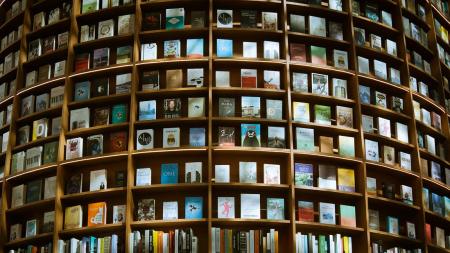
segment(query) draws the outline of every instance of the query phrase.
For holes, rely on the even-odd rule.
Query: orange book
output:
[[[429,223],[426,223],[425,226],[426,238],[426,242],[428,243],[432,243],[431,231],[431,227]]]
[[[170,231],[169,234],[169,252],[175,252],[174,249],[174,231]]]
[[[97,226],[106,224],[106,202],[99,202],[97,203],[92,203],[88,205],[88,227]]]
[[[275,231],[275,235],[274,238],[275,236],[274,242],[275,240],[275,253],[279,253],[278,242],[278,231]]]
[[[161,253],[163,252],[163,232],[159,232],[158,235],[158,252],[162,252]]]
[[[260,230],[255,230],[255,237],[254,244],[255,244],[254,246],[255,252],[259,252],[259,244]]]
[[[220,232],[220,252],[225,252],[225,240],[224,229],[221,229]]]

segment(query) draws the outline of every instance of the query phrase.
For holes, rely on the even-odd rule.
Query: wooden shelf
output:
[[[388,37],[396,37],[400,32],[396,29],[380,22],[374,22],[368,18],[367,17],[359,16],[352,15],[354,24],[354,27],[362,27],[368,30],[372,31],[376,31],[380,34],[384,34]]]
[[[107,161],[108,163],[116,161],[123,160],[128,156],[128,152],[115,152],[113,153],[104,154],[102,155],[90,156],[79,158],[67,160],[60,162],[60,165],[65,166],[86,166],[96,164],[100,164],[103,162]]]
[[[9,248],[20,247],[34,244],[47,242],[51,242],[53,238],[53,232],[48,232],[50,233],[46,233],[38,234],[35,236],[24,238],[17,239],[13,241],[8,241],[10,242],[5,243],[5,246]]]
[[[39,94],[42,90],[42,92],[46,91],[48,92],[50,87],[54,87],[58,84],[63,84],[66,78],[65,76],[61,76],[61,77],[52,78],[48,80],[41,82],[38,83],[28,87],[25,87],[19,90],[16,95],[18,96],[25,97],[30,94]]]
[[[126,122],[122,123],[111,124],[105,125],[95,126],[88,128],[81,128],[65,133],[68,138],[78,137],[79,136],[83,136],[94,135],[94,134],[118,131],[127,129],[129,126],[129,122]]]
[[[178,148],[159,148],[140,150],[133,151],[132,154],[135,157],[140,157],[144,156],[145,157],[155,155],[155,156],[162,155],[180,155],[182,154],[188,156],[194,154],[206,154],[207,152],[207,147],[180,147]]]
[[[118,233],[124,230],[125,227],[124,224],[104,224],[106,225],[102,225],[94,227],[85,227],[73,229],[66,229],[59,232],[59,235],[64,238],[79,237],[88,235],[109,234],[114,233]]]
[[[342,98],[333,96],[328,96],[310,93],[295,92],[291,92],[291,96],[294,101],[305,101],[314,104],[324,104],[336,106],[340,105],[341,106],[347,106],[352,107],[356,104],[355,100],[346,98]]]
[[[126,35],[118,35],[111,37],[102,38],[79,43],[74,46],[77,51],[82,52],[91,51],[96,48],[101,48],[105,46],[106,43],[109,47],[119,46],[123,46],[127,44],[132,44],[133,42],[133,34],[128,34]]]
[[[220,191],[224,191],[228,192],[233,191],[250,191],[267,192],[271,193],[276,192],[285,192],[289,190],[290,186],[287,184],[275,184],[253,183],[242,183],[233,182],[229,183],[213,183],[212,186],[213,191],[215,190]]]
[[[56,21],[56,22],[49,25],[47,25],[35,31],[32,31],[26,34],[27,39],[30,41],[41,37],[41,38],[52,34],[65,32],[70,30],[70,18],[66,18]]]
[[[185,219],[167,220],[163,220],[141,221],[134,221],[130,224],[133,230],[134,229],[159,228],[179,228],[188,227],[207,226],[207,220],[208,219],[205,218],[201,219]]]
[[[417,239],[413,239],[402,235],[398,235],[385,232],[384,231],[370,230],[370,233],[371,241],[376,241],[380,240],[385,242],[388,243],[398,243],[402,245],[406,244],[410,246],[408,247],[415,246],[419,246],[423,242]]]
[[[450,249],[446,249],[441,247],[434,244],[427,243],[428,251],[429,252],[442,253],[440,252],[445,253],[446,253],[450,252]]]
[[[24,205],[12,208],[6,210],[6,214],[9,215],[22,215],[25,213],[29,212],[29,210],[32,210],[36,212],[41,211],[49,207],[53,207],[51,208],[52,210],[55,202],[55,198],[49,198],[51,199],[46,199],[33,202],[24,204]]]
[[[160,192],[165,192],[169,190],[169,189],[172,190],[182,192],[203,191],[207,189],[209,184],[205,183],[178,183],[176,184],[156,184],[145,186],[133,186],[131,189],[133,193],[141,195],[146,194],[152,194]]]
[[[361,106],[363,114],[368,114],[375,117],[378,116],[387,118],[392,119],[397,119],[404,122],[409,122],[411,119],[411,117],[403,113],[397,112],[393,110],[376,105],[370,104],[361,103]]]
[[[152,67],[154,68],[159,67],[176,68],[180,68],[180,64],[186,65],[197,64],[205,64],[209,61],[207,57],[199,58],[185,58],[179,57],[181,58],[162,58],[155,60],[150,60],[140,61],[134,64],[137,66],[141,68],[146,67]]]
[[[7,34],[7,32],[5,31],[9,30],[19,22],[19,20],[23,20],[24,18],[24,11],[21,11],[21,12],[12,17],[4,22],[4,23],[0,25],[0,34]],[[17,27],[14,27],[14,29],[17,29]]]
[[[386,207],[386,206],[394,208],[397,210],[404,210],[415,211],[419,211],[420,207],[415,205],[411,205],[398,200],[394,200],[383,197],[378,196],[368,195],[369,205],[373,204],[374,205],[381,207],[381,206]]]
[[[246,95],[260,96],[266,98],[281,98],[285,97],[286,90],[282,89],[276,90],[278,89],[260,88],[252,88],[230,87],[213,87],[212,89],[213,95],[227,96]]]
[[[42,118],[50,118],[62,115],[61,114],[62,106],[55,106],[57,107],[52,107],[47,109],[43,111],[37,112],[32,113],[17,119],[16,122],[23,123],[23,122],[27,122],[32,123],[32,121]]]
[[[145,127],[153,126],[164,127],[171,126],[176,125],[174,126],[189,125],[195,125],[204,124],[208,121],[207,117],[191,117],[193,118],[185,117],[181,117],[179,118],[160,119],[150,120],[136,121],[134,126]]]
[[[330,16],[338,18],[342,20],[343,19],[348,18],[348,12],[335,10],[319,5],[300,3],[291,1],[287,0],[289,1],[286,1],[287,8],[291,11],[296,12],[306,12],[306,11],[311,13],[311,15],[321,15],[325,14],[326,16]]]
[[[332,154],[313,152],[306,152],[295,150],[292,152],[294,153],[294,157],[303,158],[315,159],[319,159],[324,162],[328,161],[329,162],[347,163],[358,164],[362,163],[362,160],[359,158],[344,157],[336,154]]]
[[[314,222],[312,222],[296,221],[296,225],[297,231],[317,232],[322,233],[330,234],[339,233],[345,235],[356,235],[360,234],[365,231],[364,230],[363,228],[357,227],[353,227],[337,225],[325,224]]]
[[[184,96],[205,95],[209,92],[207,87],[182,87],[184,88],[166,89],[153,90],[143,91],[138,91],[136,92],[136,96],[139,100],[150,99],[172,96]]]
[[[4,99],[0,101],[0,107],[4,107],[10,104],[12,104],[14,96],[12,95],[10,95],[4,98]]]
[[[310,63],[304,62],[294,61],[290,61],[289,64],[291,69],[295,70],[299,70],[311,72],[317,72],[334,76],[339,77],[344,77],[349,78],[355,75],[355,71],[351,70],[341,69],[331,66],[327,65],[318,65]]]
[[[10,175],[6,177],[6,181],[10,181],[23,180],[30,179],[36,176],[43,174],[49,173],[56,172],[57,164],[55,163],[51,163],[53,164],[45,164],[41,166],[34,168],[26,170]]]
[[[397,140],[396,138],[383,136],[379,134],[365,132],[364,135],[365,138],[378,141],[378,142],[390,145],[401,150],[410,150],[415,148],[416,147],[412,144]]]
[[[360,200],[363,196],[363,194],[358,192],[349,192],[337,190],[327,189],[316,187],[295,186],[295,191],[299,196],[313,194],[318,196],[323,197],[329,198],[333,200],[354,200],[352,201]]]
[[[418,179],[420,178],[420,174],[416,172],[408,170],[401,168],[398,166],[392,166],[381,162],[377,162],[369,161],[366,160],[365,163],[367,167],[373,169],[382,171],[386,173],[390,173],[401,176]]]
[[[313,128],[317,130],[322,133],[326,133],[336,135],[351,135],[353,136],[360,132],[357,129],[340,126],[332,125],[328,125],[311,122],[306,123],[293,121],[293,126],[296,127]]]
[[[130,13],[133,13],[135,9],[135,4],[129,4],[127,5],[119,6],[102,9],[95,11],[83,14],[76,14],[76,19],[78,23],[84,24],[89,22],[93,22],[93,20],[97,21],[105,20],[122,15]]]
[[[97,76],[100,76],[105,74],[105,72],[108,72],[108,74],[114,73],[125,72],[131,72],[133,65],[134,64],[125,63],[127,64],[116,64],[105,67],[96,68],[94,69],[90,69],[85,71],[75,72],[69,76],[70,78],[85,79],[93,78]]]
[[[49,136],[32,141],[30,141],[27,143],[17,146],[13,148],[13,153],[19,152],[20,151],[25,150],[32,147],[41,145],[54,141],[58,141],[59,139],[59,135],[52,135],[54,136]]]
[[[90,191],[72,194],[68,194],[64,195],[61,196],[61,201],[64,202],[78,202],[91,201],[96,199],[100,200],[105,199],[107,199],[111,197],[118,197],[116,196],[125,197],[126,195],[126,187],[118,187],[116,188],[110,188],[102,190],[96,191]]]
[[[270,148],[260,147],[256,148],[246,147],[241,147],[237,146],[233,147],[226,147],[214,146],[212,149],[214,153],[228,154],[239,153],[253,155],[264,155],[271,156],[288,155],[290,151],[288,149],[274,148]]]
[[[450,186],[449,186],[442,182],[431,178],[427,176],[423,176],[422,179],[424,185],[428,187],[448,194],[449,192],[450,194]]]
[[[113,103],[129,102],[130,100],[130,94],[109,94],[111,95],[95,97],[86,100],[78,101],[74,101],[67,104],[70,109],[86,107],[95,107],[97,106],[102,107],[106,105],[109,105]]]
[[[234,226],[238,226],[238,227],[247,225],[250,226],[278,228],[285,227],[289,225],[290,224],[290,220],[280,220],[258,219],[244,219],[240,218],[230,219],[219,218],[221,219],[216,218],[212,218],[211,221],[213,226],[229,226],[233,227]]]

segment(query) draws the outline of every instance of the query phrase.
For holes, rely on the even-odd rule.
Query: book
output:
[[[411,170],[411,154],[403,152],[400,152],[400,167],[407,170]]]
[[[51,176],[53,177],[48,177],[44,179],[44,195],[43,199],[48,199],[53,198],[55,197],[56,185],[56,176]]]
[[[343,226],[356,227],[356,215],[355,206],[345,205],[340,204],[340,225]]]
[[[121,35],[130,34],[134,32],[134,22],[135,18],[134,14],[125,14],[127,15],[122,15],[118,17],[118,35]]]
[[[350,136],[343,136],[339,135],[338,139],[339,149],[339,154],[340,156],[349,157],[355,157],[355,142],[354,137]]]
[[[179,58],[181,55],[180,51],[181,49],[181,44],[180,40],[168,40],[164,41],[164,57],[167,58]]]
[[[201,197],[186,197],[185,200],[185,219],[199,219],[203,218],[203,198]]]
[[[336,122],[337,126],[347,127],[348,128],[353,128],[353,109],[349,107],[340,106],[336,106]]]
[[[75,55],[75,71],[78,72],[84,71],[89,69],[90,67],[89,63],[90,61],[90,54],[88,53],[79,53]]]
[[[305,44],[299,43],[291,43],[289,44],[290,60],[293,61],[306,62],[306,48]]]
[[[105,67],[109,65],[109,59],[110,49],[108,48],[98,48],[100,49],[95,49],[93,55],[93,66],[94,68],[101,67]]]
[[[181,99],[179,98],[167,98],[169,99],[164,99],[164,117],[169,119],[174,118],[179,118],[181,113]]]
[[[395,149],[392,147],[388,146],[384,145],[386,146],[383,146],[383,162],[389,165],[394,165],[395,163]]]
[[[241,116],[243,117],[256,118],[260,118],[260,97],[245,96],[241,96]]]
[[[137,150],[148,149],[152,149],[154,146],[154,130],[152,129],[138,129],[136,132],[136,148]]]
[[[84,82],[79,82],[75,83],[74,88],[74,101],[79,101],[86,100],[90,98],[90,82],[88,81],[82,81]]]
[[[205,98],[203,97],[197,97],[193,98],[188,98],[188,117],[204,117],[205,115],[205,108],[204,110],[205,102]]]
[[[329,94],[329,88],[328,79],[328,75],[316,73],[312,73],[311,76],[312,84],[312,88],[311,90],[313,94],[323,95],[328,96]],[[307,92],[307,88],[306,91],[304,92]]]
[[[315,116],[315,123],[329,125],[331,125],[331,108],[330,106],[320,105],[316,105],[314,106]]]
[[[298,204],[298,219],[299,221],[308,222],[314,222],[314,203],[309,201],[298,201],[297,206]]]
[[[206,145],[205,136],[206,138],[206,129],[204,128],[190,128],[189,131],[189,145],[195,147],[201,147]]]
[[[359,56],[358,57],[358,72],[359,72],[363,74],[369,75],[369,60],[366,58]]]
[[[220,28],[232,28],[233,26],[233,10],[224,10],[218,9],[217,12],[217,27]]]
[[[324,153],[333,154],[334,141],[333,137],[324,136],[320,136],[319,139],[320,146],[319,147],[320,152]]]
[[[326,27],[326,19],[321,17],[314,16],[310,15],[312,16],[309,16],[309,34],[318,36],[325,37],[327,36]]]
[[[141,199],[138,201],[137,216],[137,220],[140,221],[146,221],[155,220],[155,199]]]
[[[277,30],[278,28],[278,14],[275,12],[262,12],[262,29],[269,30]]]
[[[109,119],[110,111],[108,107],[101,107],[99,108],[95,108],[94,111],[94,121],[93,125],[95,126],[108,125],[110,120]]]
[[[348,69],[348,52],[340,50],[334,49],[333,52],[334,65],[336,68],[347,69]]]
[[[88,220],[87,225],[88,227],[99,226],[106,224],[106,213],[107,211],[106,202],[98,202],[96,203],[92,203],[88,204]]]
[[[47,211],[49,212],[45,212],[43,217],[42,232],[45,233],[53,232],[54,228],[55,216],[55,211]]]
[[[141,61],[150,60],[155,60],[158,58],[157,47],[157,43],[143,43],[141,46],[141,54],[140,52],[141,57]]]
[[[112,218],[113,224],[118,224],[123,223],[125,222],[126,212],[126,205],[114,205],[113,208],[113,220]]]
[[[217,216],[220,220],[220,218],[235,218],[235,201],[234,197],[219,197],[217,198],[218,212]]]
[[[165,164],[161,164],[161,184],[174,184],[178,183],[178,164],[176,163],[167,163]]]
[[[404,142],[409,143],[408,126],[405,124],[399,123],[401,122],[396,122],[396,136],[398,140]]]
[[[136,171],[136,181],[135,185],[138,186],[142,186],[151,185],[151,168],[137,168]]]
[[[256,162],[239,162],[239,182],[242,183],[256,183],[257,181],[257,166]]]
[[[9,240],[12,241],[17,240],[21,238],[22,238],[22,224],[13,224],[15,225],[11,225],[10,229]]]
[[[111,112],[112,117],[111,118],[111,123],[114,124],[127,122],[128,116],[128,105],[126,104],[117,104],[112,107]]]
[[[381,117],[378,117],[378,133],[383,136],[389,137],[390,139],[391,135],[391,128],[390,121],[391,120],[387,119]]]
[[[90,171],[90,186],[89,191],[95,191],[107,189],[107,171],[106,169],[102,169],[100,170],[94,170]]]
[[[261,147],[260,124],[241,124],[241,146],[244,147]]]
[[[267,146],[271,148],[284,148],[286,147],[285,136],[285,128],[283,127],[275,127],[269,126],[268,129],[268,137]]]
[[[264,164],[264,184],[280,184],[280,165],[278,164]]]
[[[343,24],[342,23],[330,21],[329,24],[329,37],[336,40],[344,40]]]
[[[216,71],[215,74],[215,86],[218,87],[229,87],[230,85],[230,72],[228,71]]]
[[[166,87],[167,89],[174,88],[181,88],[182,86],[183,78],[183,74],[181,69],[170,69],[166,70]]]
[[[46,93],[36,96],[35,103],[35,112],[41,112],[46,110],[49,106],[49,94],[47,93]]]
[[[29,203],[41,200],[42,199],[42,195],[43,183],[41,179],[39,179],[27,183],[26,188],[26,203]]]
[[[233,40],[229,39],[219,39],[219,37],[216,41],[216,56],[219,57],[233,57]]]
[[[355,177],[354,170],[352,169],[343,168],[339,168],[337,169],[338,179],[338,190],[350,192],[355,192]]]
[[[379,212],[378,210],[369,209],[369,228],[374,230],[378,230],[380,229]]]
[[[117,47],[116,52],[116,64],[121,64],[130,63],[132,59],[132,47],[130,46],[123,46],[121,47]]]
[[[205,11],[191,11],[191,27],[194,28],[204,28],[205,26]]]
[[[82,3],[81,13],[87,13],[95,11],[99,9],[99,1],[97,0],[83,0]]]
[[[396,218],[391,216],[387,216],[386,227],[387,232],[390,233],[399,235],[399,227],[398,218]]]
[[[312,152],[316,150],[314,143],[314,129],[298,127],[296,127],[296,149],[302,151]]]
[[[313,164],[295,163],[294,170],[294,181],[296,186],[305,186],[312,187],[313,185],[314,180],[313,173]]]
[[[83,210],[81,205],[67,207],[65,207],[64,224],[64,229],[70,229],[81,228],[82,226]]]
[[[235,115],[235,98],[227,98],[219,97],[219,117],[234,117]]]
[[[127,132],[123,131],[119,132],[114,132],[110,134],[109,143],[109,151],[112,152],[119,152],[126,151],[128,142],[127,141]]]
[[[257,88],[257,70],[255,69],[241,69],[241,87],[244,88]]]
[[[318,187],[320,188],[329,189],[336,189],[336,171],[335,167],[327,165],[320,164],[319,167]]]
[[[235,146],[235,131],[234,127],[219,127],[218,132],[218,136],[219,146]]]
[[[241,199],[240,197],[241,203],[240,202],[241,211],[240,209],[241,218],[244,219],[259,219],[261,218],[260,211],[260,194],[241,194]]]
[[[200,39],[187,39],[186,43],[187,47],[186,52],[186,56],[189,58],[199,58],[203,57],[204,53],[203,54],[204,48],[203,46],[204,42],[202,38],[198,38]]]
[[[240,14],[241,28],[256,28],[257,26],[257,11],[255,10],[241,10]]]
[[[266,118],[269,119],[276,119],[281,120],[283,117],[283,101],[281,100],[277,100],[267,99],[266,102]]]
[[[160,12],[144,12],[142,16],[142,30],[146,31],[151,30],[157,30],[161,29],[161,16]]]
[[[375,76],[382,79],[387,80],[387,67],[385,62],[377,60],[374,60],[373,62],[374,66],[374,70]]]
[[[401,185],[400,190],[400,194],[403,201],[405,203],[412,205],[413,203],[413,197],[412,188],[408,186],[404,185]]]
[[[115,23],[113,19],[109,19],[109,20],[100,21],[98,24],[98,39],[110,37],[114,36],[114,23]]]
[[[160,86],[159,85],[159,71],[157,70],[153,70],[155,71],[143,71],[142,74],[141,82],[143,91],[152,90],[159,90]]]
[[[377,187],[376,178],[371,177],[367,177],[366,181],[366,185],[368,194],[375,195],[377,195]]]
[[[264,70],[263,74],[264,78],[264,88],[273,89],[280,89],[280,72],[278,71]]]
[[[386,94],[378,91],[375,91],[375,104],[382,107],[387,108],[387,98]]]
[[[109,95],[109,82],[108,78],[97,78],[92,81],[92,96],[95,97],[104,96]]]
[[[215,177],[214,179],[216,183],[229,183],[230,181],[230,165],[217,165],[216,163],[215,168]]]
[[[284,220],[285,218],[284,199],[282,198],[267,198],[267,219],[271,219]]]
[[[292,75],[292,79],[293,91],[298,92],[308,92],[308,74],[306,73],[293,72]]]
[[[330,203],[320,202],[319,205],[319,211],[320,223],[327,224],[336,224],[335,205],[336,204]]]
[[[170,9],[166,9],[166,21],[165,26],[166,30],[182,29],[184,28],[185,16],[185,12],[184,8],[168,8]]]
[[[178,219],[178,202],[176,201],[164,201],[163,204],[163,220],[174,220]]]
[[[326,48],[322,47],[314,46],[310,46],[311,58],[311,62],[312,64],[323,65],[327,65],[327,59],[326,52]]]
[[[156,119],[156,100],[148,100],[146,101],[140,101],[139,104],[139,112],[138,119],[141,120],[152,120]]]
[[[202,162],[189,162],[185,164],[185,183],[201,183],[202,181]]]
[[[13,208],[21,206],[25,204],[26,188],[27,187],[23,184],[15,186],[13,186],[11,192],[11,208]]]
[[[310,122],[309,103],[299,102],[294,101],[293,104],[293,120],[295,121],[307,123]]]
[[[366,160],[377,162],[379,162],[379,153],[378,142],[367,139],[365,139],[365,156]]]

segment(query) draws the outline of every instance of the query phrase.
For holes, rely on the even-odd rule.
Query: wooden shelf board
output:
[[[233,154],[239,153],[255,155],[265,155],[272,156],[287,155],[290,153],[290,149],[272,148],[258,147],[254,148],[250,147],[244,147],[236,146],[232,147],[220,146],[213,146],[212,149],[213,153],[220,153],[224,154],[228,153]]]
[[[107,233],[109,234],[123,231],[125,227],[124,224],[104,224],[106,225],[102,225],[94,227],[86,227],[71,229],[65,229],[59,232],[60,237],[66,238],[73,237],[79,237],[87,235],[93,235]]]
[[[387,137],[379,134],[364,132],[364,138],[365,138],[378,141],[379,142],[384,144],[388,144],[395,147],[400,149],[403,150],[408,149],[406,150],[411,150],[415,148],[416,147],[412,144],[404,142],[392,137]]]
[[[113,73],[111,72],[131,72],[132,70],[133,64],[127,63],[123,64],[115,64],[105,67],[96,68],[83,71],[75,72],[69,75],[69,78],[74,78],[85,79],[92,78],[97,76],[107,74],[104,72],[109,72],[108,75]]]
[[[135,65],[141,68],[146,67],[175,67],[173,68],[179,67],[180,64],[188,65],[195,64],[205,64],[209,61],[208,57],[198,58],[189,58],[181,57],[179,58],[160,58],[155,60],[151,60],[137,61]]]
[[[250,123],[269,124],[286,124],[289,122],[286,120],[281,120],[262,118],[261,118],[241,117],[212,117],[212,121],[217,122],[226,122],[245,123]]]
[[[437,189],[445,193],[445,194],[449,194],[450,192],[450,186],[449,186],[442,182],[431,178],[427,176],[423,176],[422,179],[423,183],[429,187],[431,186],[432,188]]]
[[[404,244],[406,243],[410,245],[414,245],[418,246],[422,244],[422,241],[417,239],[413,239],[405,236],[393,234],[387,232],[375,230],[370,229],[370,233],[371,241],[375,241],[382,240],[388,242],[395,242]]]
[[[100,155],[83,157],[74,159],[66,160],[60,163],[61,166],[86,166],[95,164],[99,164],[106,161],[107,163],[126,159],[128,155],[128,151],[124,151],[122,152],[117,152]]]
[[[363,194],[358,192],[349,192],[337,190],[327,189],[317,187],[295,186],[295,192],[300,196],[309,194],[313,194],[321,196],[325,196],[328,198],[336,199],[357,200],[361,199],[363,196]]]
[[[355,163],[359,164],[363,161],[359,158],[344,157],[336,154],[330,154],[315,152],[306,152],[297,150],[293,150],[294,156],[300,158],[304,158],[319,159],[324,161],[341,162]]]
[[[125,197],[126,195],[126,187],[117,187],[115,188],[109,188],[104,190],[94,191],[88,191],[79,193],[62,195],[60,200],[66,202],[71,201],[83,201],[95,199],[106,199],[110,197],[119,196]]]
[[[35,94],[42,90],[48,90],[48,88],[53,87],[60,83],[64,83],[64,82],[66,78],[65,76],[59,76],[61,77],[52,78],[48,80],[34,84],[34,85],[27,87],[25,87],[19,90],[16,95],[19,96],[24,97],[30,94]]]
[[[379,196],[370,195],[368,196],[369,204],[369,205],[374,204],[380,206],[385,206],[383,207],[389,206],[395,208],[400,208],[406,210],[415,211],[419,211],[421,208],[418,206],[405,203],[399,200],[394,200]]]
[[[162,220],[140,221],[133,221],[130,225],[133,230],[136,229],[157,228],[178,228],[200,226],[205,226],[207,225],[207,221],[206,217],[201,219],[186,219],[166,220]]]
[[[19,151],[28,149],[29,148],[37,146],[46,144],[47,143],[55,141],[59,141],[59,134],[57,135],[49,136],[42,138],[37,139],[33,141],[31,140],[27,143],[13,147],[13,153],[19,152]]]
[[[309,231],[323,233],[339,233],[345,235],[355,235],[360,234],[365,231],[364,230],[363,228],[357,227],[353,227],[337,225],[328,224],[324,224],[316,222],[312,222],[296,221],[296,225],[297,231]]]
[[[211,218],[212,226],[246,226],[261,227],[265,227],[278,228],[287,226],[290,224],[290,220],[280,220],[258,219],[247,219],[237,218],[233,219],[217,218]]]
[[[416,172],[408,170],[401,168],[398,166],[394,166],[379,162],[370,161],[366,160],[365,162],[366,166],[371,168],[388,172],[401,176],[406,176],[412,178],[416,178],[416,179],[420,178],[420,174]]]
[[[32,113],[17,119],[16,122],[20,123],[24,122],[28,122],[32,123],[32,121],[37,119],[44,118],[50,118],[52,117],[61,115],[62,108],[61,104],[60,106],[52,107],[47,109],[43,111],[37,112]]]
[[[69,103],[68,104],[69,109],[87,107],[103,106],[113,104],[111,103],[128,102],[132,99],[131,98],[130,94],[110,94],[110,95],[95,97],[88,99],[80,101],[73,101]]]
[[[54,163],[50,164],[45,164],[41,166],[34,168],[26,170],[10,175],[6,177],[6,181],[10,181],[23,180],[25,179],[34,177],[38,175],[47,173],[48,172],[56,171],[57,165],[57,163]]]
[[[137,150],[132,152],[133,157],[144,157],[154,155],[176,155],[181,154],[185,155],[196,154],[206,154],[207,150],[208,150],[207,147],[194,147],[186,146],[188,147],[170,148],[158,148],[141,150]]]
[[[9,215],[20,215],[24,213],[29,212],[29,210],[32,210],[37,211],[49,206],[54,205],[55,201],[55,198],[49,198],[51,199],[46,199],[33,202],[24,204],[24,205],[12,208],[6,210],[6,214]]]
[[[333,105],[348,106],[352,107],[356,106],[356,104],[355,100],[351,99],[341,98],[333,96],[328,96],[310,93],[298,92],[291,92],[291,96],[293,100],[305,101],[316,104],[323,103],[321,104]]]
[[[361,103],[362,114],[368,114],[374,117],[378,116],[387,118],[392,119],[396,119],[400,121],[407,122],[411,121],[411,117],[405,114],[376,105],[370,104]]]
[[[206,95],[208,91],[208,87],[182,87],[184,88],[164,89],[155,90],[141,91],[137,91],[136,93],[136,97],[140,100],[149,99],[160,98],[168,96],[190,96],[204,94]]]
[[[146,194],[160,192],[165,192],[169,190],[173,191],[188,192],[203,190],[207,189],[209,184],[205,183],[178,183],[176,184],[156,184],[145,186],[135,186],[131,187],[132,192],[136,194]]]
[[[173,125],[178,126],[181,124],[185,125],[186,124],[194,125],[203,124],[207,123],[208,119],[207,117],[181,117],[177,118],[159,119],[137,121],[135,122],[135,126],[142,127],[146,127],[153,126],[162,127],[169,126]]]
[[[284,98],[286,93],[286,90],[282,89],[278,90],[274,89],[262,88],[251,88],[231,87],[214,87],[212,88],[213,96],[220,95],[218,96],[223,96],[227,95],[228,96],[249,95],[259,96],[267,98]]]
[[[289,190],[290,186],[287,184],[275,184],[253,183],[242,183],[232,182],[230,183],[212,183],[212,188],[214,192],[214,190],[225,191],[241,191],[245,190],[250,191],[250,190],[255,191],[253,190],[268,192],[284,192],[288,190]]]
[[[125,122],[123,123],[119,123],[104,125],[94,126],[87,128],[81,128],[77,129],[67,132],[65,136],[68,138],[72,138],[80,136],[85,136],[100,133],[112,132],[127,129],[129,126],[129,122]]]
[[[309,122],[305,123],[306,122],[301,122],[293,121],[292,123],[293,127],[314,128],[314,129],[319,131],[320,132],[328,133],[336,135],[351,135],[353,136],[359,133],[359,130],[354,128],[350,128],[341,126],[333,125],[329,125],[321,124],[313,122]]]
[[[51,232],[47,233],[38,234],[35,236],[28,237],[26,238],[22,238],[11,241],[5,243],[5,247],[12,248],[30,245],[37,243],[47,242],[51,242],[53,238],[53,232]]]

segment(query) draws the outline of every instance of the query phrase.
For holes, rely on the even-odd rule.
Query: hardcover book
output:
[[[169,163],[167,164],[161,164],[161,184],[174,184],[178,183],[178,164],[176,163]]]
[[[234,197],[218,197],[217,200],[218,209],[218,213],[217,215],[219,219],[222,218],[235,218],[235,201]]]
[[[321,164],[319,166],[319,170],[318,187],[321,188],[327,189],[331,189],[335,190],[336,188],[336,168],[333,166]]]
[[[349,107],[340,106],[336,106],[336,122],[337,126],[347,127],[348,128],[353,128],[353,109]]]
[[[157,30],[161,29],[161,16],[160,12],[145,12],[143,13],[142,22],[142,30],[146,31],[151,30]]]
[[[151,185],[151,168],[137,168],[136,171],[136,181],[135,185],[138,186],[142,186]]]
[[[199,147],[204,146],[207,144],[205,143],[206,129],[204,128],[190,128],[189,131],[189,145],[195,147]]]
[[[235,128],[233,127],[219,127],[218,132],[218,138],[219,146],[235,146]]]
[[[203,43],[204,43],[202,38],[198,38],[200,39],[187,39],[186,44],[187,42],[186,56],[189,58],[199,58],[203,57],[203,50],[204,52]]]
[[[185,200],[185,219],[199,219],[203,218],[203,198],[201,197],[186,197]]]
[[[156,100],[149,100],[145,101],[140,101],[139,104],[139,111],[138,120],[152,120],[156,119]]]
[[[136,148],[137,150],[148,149],[152,149],[154,146],[154,130],[152,129],[142,129],[136,131],[136,143],[137,147]]]
[[[127,122],[128,116],[128,105],[126,104],[117,104],[112,107],[111,112],[112,117],[111,118],[111,123],[114,124]]]
[[[181,44],[180,40],[166,40],[168,41],[164,41],[164,57],[167,58],[178,58],[181,56],[180,52],[181,48]]]
[[[235,98],[227,98],[219,97],[219,117],[234,117],[235,115]]]
[[[268,129],[268,141],[267,146],[271,148],[284,148],[286,147],[285,136],[285,128],[283,127],[273,127],[269,126]]]
[[[326,48],[322,47],[314,46],[310,46],[311,54],[311,62],[312,64],[323,65],[327,65],[327,59]]]
[[[309,201],[298,201],[298,217],[299,221],[310,222],[314,222],[314,203]]]
[[[106,202],[100,202],[96,203],[92,203],[88,204],[88,221],[87,226],[89,227],[105,225],[106,223],[106,216],[107,212],[106,208]]]
[[[262,29],[271,30],[277,30],[278,28],[278,14],[275,12],[262,12]]]
[[[166,30],[183,29],[184,27],[185,16],[185,12],[184,8],[173,8],[169,9],[166,9],[166,21],[165,26]]]
[[[335,225],[336,223],[336,217],[335,208],[335,204],[331,203],[327,203],[321,202],[319,204],[319,211],[320,223],[328,224],[332,224]]]
[[[256,162],[239,162],[239,182],[242,183],[257,183],[257,166]]]
[[[290,59],[291,61],[295,61],[306,62],[306,48],[305,44],[297,43],[290,43],[289,45]]]
[[[328,79],[328,75],[316,73],[313,73],[311,74],[312,78],[312,93],[315,94],[328,96],[329,94],[329,88]],[[304,92],[307,92],[307,88],[306,91]]]
[[[155,199],[141,199],[138,201],[137,216],[137,220],[140,221],[146,221],[155,220]]]
[[[305,186],[312,187],[313,185],[314,180],[313,173],[313,164],[295,163],[294,181],[296,186]]]
[[[94,109],[94,126],[108,125],[109,123],[109,117],[110,111],[108,107],[102,107]]]
[[[243,219],[259,219],[261,218],[260,211],[260,194],[241,194],[241,199],[240,197],[241,203],[241,208],[240,212],[242,220]]]
[[[261,124],[241,124],[241,146],[244,147],[261,147],[260,125]]]
[[[115,23],[113,19],[108,19],[110,20],[107,20],[99,22],[98,27],[98,39],[110,37],[114,36],[114,25]]]
[[[127,141],[127,132],[123,131],[119,132],[111,133],[110,135],[109,142],[110,140],[109,151],[112,152],[119,152],[126,151],[128,142]]]
[[[181,113],[181,99],[179,98],[167,98],[169,99],[164,99],[164,118],[168,119],[179,118]]]
[[[349,157],[355,157],[355,142],[354,137],[350,136],[343,136],[339,135],[338,139],[339,149],[339,154],[340,156]]]
[[[214,178],[216,183],[229,183],[230,181],[230,165],[215,165],[215,178]]]
[[[298,127],[296,127],[296,149],[301,151],[314,152],[316,148],[314,144],[314,129]]]
[[[202,68],[188,68],[187,71],[187,86],[190,87],[202,87],[204,83],[204,69]]]
[[[90,186],[89,191],[95,191],[107,189],[107,171],[106,169],[102,169],[100,170],[94,170],[90,171]]]
[[[267,219],[273,219],[280,220],[284,220],[285,218],[284,199],[282,198],[267,198]]]
[[[233,40],[229,39],[217,39],[216,42],[216,56],[219,57],[233,57]]]
[[[345,205],[340,204],[340,225],[343,226],[356,227],[356,215],[355,206]]]
[[[241,87],[244,88],[257,88],[257,70],[255,69],[241,69]]]

